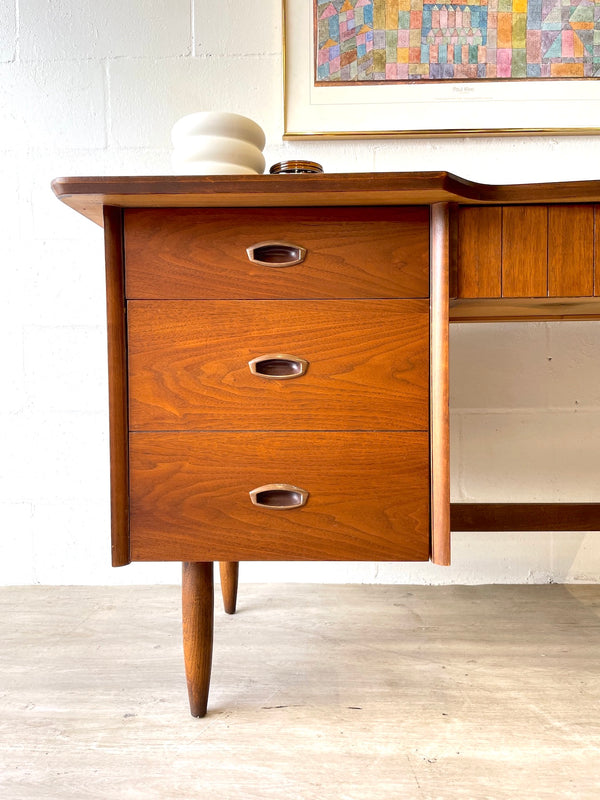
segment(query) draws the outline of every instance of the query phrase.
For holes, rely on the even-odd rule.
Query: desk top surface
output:
[[[60,200],[93,221],[102,224],[104,206],[129,207],[256,207],[260,206],[429,205],[440,202],[450,202],[471,205],[549,203],[581,203],[600,202],[600,181],[581,181],[531,184],[493,185],[478,183],[444,172],[423,172],[403,173],[374,172],[368,173],[276,175],[91,177],[68,177],[54,179],[52,189]]]

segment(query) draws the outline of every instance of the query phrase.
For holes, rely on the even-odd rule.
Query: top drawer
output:
[[[429,297],[429,210],[425,207],[336,207],[332,208],[202,209],[129,209],[124,212],[126,281],[126,294],[129,299],[219,299]],[[268,264],[253,263],[246,250],[263,243],[268,245],[254,257]],[[278,262],[294,261],[296,256],[303,259],[295,265],[283,266]]]

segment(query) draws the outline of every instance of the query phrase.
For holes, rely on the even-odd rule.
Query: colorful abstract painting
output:
[[[452,80],[463,81],[489,79],[600,78],[600,0],[467,0],[463,2],[429,2],[425,0],[313,0],[315,29],[315,83],[319,85]]]

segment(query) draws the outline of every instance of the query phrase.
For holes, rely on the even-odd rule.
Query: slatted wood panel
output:
[[[501,233],[502,215],[502,207],[462,207],[459,212],[458,243],[458,256],[459,266],[457,278],[457,296],[467,298],[482,297],[501,297],[502,249],[502,237]]]
[[[546,206],[515,206],[502,208],[502,296],[509,298],[547,296],[548,243],[548,211]]]
[[[561,205],[548,207],[548,227],[549,247],[548,267],[549,297],[569,297],[592,296],[594,292],[594,210],[592,205]]]
[[[600,235],[595,229],[595,208],[592,204],[495,206],[493,207],[461,207],[459,211],[458,298],[470,299],[557,297],[593,297],[595,292],[600,296],[600,282],[595,275],[594,263],[599,264]]]

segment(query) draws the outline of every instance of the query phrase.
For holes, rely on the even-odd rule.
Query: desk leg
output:
[[[220,562],[220,571],[221,587],[225,612],[228,614],[234,614],[236,610],[237,593],[238,589],[239,562]]]
[[[182,596],[183,642],[185,666],[191,715],[197,717],[202,717],[206,714],[210,682],[212,658],[213,638],[214,603],[213,562],[184,562],[182,574]]]

